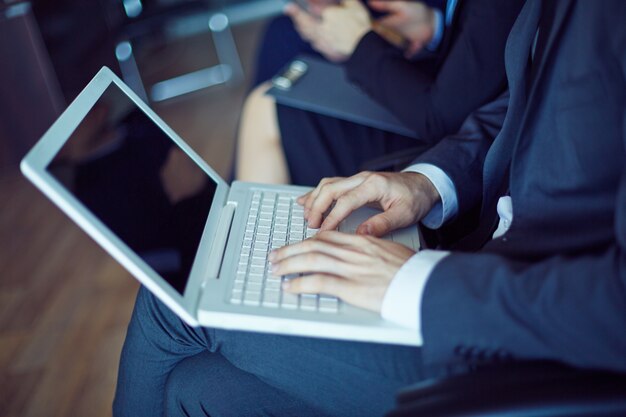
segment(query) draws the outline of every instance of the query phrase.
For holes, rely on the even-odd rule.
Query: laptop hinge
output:
[[[218,278],[223,261],[227,242],[237,205],[233,202],[228,202],[224,207],[221,213],[217,229],[215,235],[207,266],[207,273],[205,281]]]

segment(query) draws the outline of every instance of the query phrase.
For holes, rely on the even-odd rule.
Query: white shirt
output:
[[[416,330],[421,340],[421,304],[423,292],[430,274],[437,264],[451,252],[446,251],[432,250],[422,250],[409,259],[396,274],[390,284],[384,297],[381,309],[381,315],[385,319],[410,328]],[[426,176],[433,184],[441,197],[441,202],[434,206],[421,222],[431,229],[439,228],[447,221],[453,218],[458,213],[458,202],[456,190],[450,178],[439,168],[430,164],[415,164],[405,169],[404,172],[415,172]],[[500,219],[498,227],[492,238],[499,238],[507,232],[513,219],[512,202],[510,196],[502,196],[498,202],[497,209]]]

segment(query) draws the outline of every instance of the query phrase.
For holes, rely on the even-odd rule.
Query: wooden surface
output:
[[[136,281],[19,174],[16,168],[0,174],[0,416],[110,416],[119,356],[138,285]],[[154,106],[156,111],[216,169],[224,176],[229,172],[236,126],[246,86],[242,84],[236,87],[217,87]],[[176,47],[168,47],[145,54],[140,62],[147,70],[147,78],[159,79],[159,71],[171,71],[174,66],[184,71],[203,59],[209,40],[201,36]],[[262,21],[235,28],[235,36],[246,68],[250,68],[250,61]]]

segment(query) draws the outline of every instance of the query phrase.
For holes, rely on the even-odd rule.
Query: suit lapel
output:
[[[526,92],[527,72],[532,45],[536,34],[541,10],[541,0],[528,0],[524,6],[513,27],[507,41],[505,52],[505,65],[510,94],[509,105],[503,127],[491,147],[485,161],[483,175],[483,213],[486,208],[485,204],[491,202],[501,183],[504,174],[509,164],[520,124],[526,107]]]
[[[557,40],[562,32],[564,26],[564,22],[570,11],[574,2],[570,0],[553,0],[556,1],[556,6],[552,28],[548,37],[543,53],[538,59],[541,60],[536,64],[538,65],[530,91],[529,97],[530,101],[536,95],[537,87],[544,74],[551,52],[555,45]]]

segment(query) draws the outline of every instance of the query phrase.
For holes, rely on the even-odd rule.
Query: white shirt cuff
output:
[[[452,181],[446,173],[435,165],[423,163],[419,163],[410,166],[403,170],[403,172],[413,172],[422,174],[429,179],[441,197],[441,201],[435,205],[421,221],[425,226],[431,229],[437,229],[457,214],[458,210],[458,202],[456,190]]]
[[[442,40],[444,31],[443,16],[442,12],[438,9],[434,9],[433,36],[430,42],[426,45],[426,49],[432,52],[437,50]]]
[[[384,319],[417,331],[421,341],[421,304],[423,292],[427,281],[434,267],[451,252],[446,251],[424,250],[417,253],[406,262],[395,275],[386,292],[381,308],[381,315]]]

